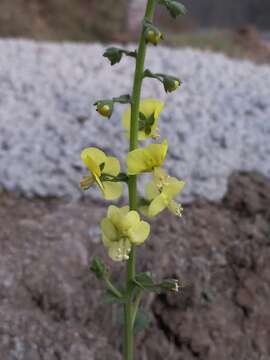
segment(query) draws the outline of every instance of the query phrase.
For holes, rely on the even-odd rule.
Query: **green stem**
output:
[[[134,326],[136,318],[140,303],[143,293],[142,289],[141,291],[140,289],[136,297],[134,302],[133,313],[133,317],[132,321],[133,325]]]
[[[123,296],[121,292],[114,286],[108,278],[105,278],[105,281],[108,287],[113,294],[120,299],[124,297]]]
[[[132,95],[131,114],[130,141],[130,152],[138,147],[138,131],[139,109],[141,94],[141,90],[143,78],[144,67],[146,52],[146,42],[144,36],[144,25],[143,25],[140,37],[136,61],[136,65]],[[135,247],[133,246],[131,250],[127,266],[127,292],[128,296],[127,303],[125,306],[125,328],[124,360],[133,360],[134,356],[134,344],[133,321],[133,317],[132,288],[132,282],[135,277],[136,270]],[[128,184],[129,188],[129,202],[130,210],[137,210],[137,181],[136,176],[130,176]],[[152,21],[153,18],[156,0],[148,0],[145,15],[145,19]]]

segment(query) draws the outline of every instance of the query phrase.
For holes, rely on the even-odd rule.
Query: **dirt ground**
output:
[[[136,345],[137,353],[136,360],[196,360],[268,360],[270,356],[270,268],[270,180],[256,174],[241,174],[231,176],[227,194],[221,203],[210,203],[201,199],[185,207],[184,215],[180,220],[167,213],[153,222],[153,233],[146,245],[138,250],[138,269],[151,270],[158,279],[170,276],[178,276],[186,286],[179,294],[165,294],[145,296],[142,307],[150,312],[152,320],[150,328],[138,336]],[[1,360],[82,360],[120,359],[121,337],[118,305],[108,306],[102,302],[102,285],[95,280],[88,270],[90,259],[98,253],[110,265],[99,239],[98,224],[105,211],[104,206],[87,200],[77,203],[48,199],[26,199],[12,194],[0,193],[0,348]],[[113,276],[117,281],[125,274],[123,265],[113,265]]]

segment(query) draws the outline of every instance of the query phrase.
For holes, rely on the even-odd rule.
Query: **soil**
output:
[[[221,203],[213,203],[200,199],[185,207],[184,215],[180,220],[166,212],[152,223],[153,234],[144,247],[138,249],[138,268],[143,271],[152,270],[157,279],[171,276],[180,278],[184,286],[180,293],[150,294],[143,299],[143,307],[150,312],[152,320],[150,327],[138,336],[136,345],[137,351],[136,360],[156,359],[185,360],[268,360],[270,356],[270,313],[269,309],[270,283],[270,180],[254,173],[238,173],[231,176],[227,194]],[[89,261],[97,253],[110,265],[99,239],[98,224],[106,209],[102,204],[86,200],[74,203],[55,199],[26,199],[13,194],[1,193],[0,198],[0,351],[2,360],[83,360],[120,359],[121,335],[118,305],[108,306],[102,300],[103,286],[89,273]],[[118,281],[124,274],[124,265],[114,264],[112,277]]]

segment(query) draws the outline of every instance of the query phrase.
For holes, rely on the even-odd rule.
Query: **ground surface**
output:
[[[186,285],[180,295],[166,294],[147,297],[144,301],[144,307],[152,313],[152,327],[138,338],[137,348],[141,350],[136,359],[175,360],[268,360],[270,356],[269,338],[270,332],[269,300],[270,294],[270,273],[268,264],[270,260],[270,181],[257,174],[237,174],[230,178],[228,191],[221,203],[210,203],[205,200],[198,200],[185,207],[184,217],[179,220],[168,214],[159,218],[153,225],[153,234],[143,251],[139,249],[139,268],[143,270],[154,270],[157,277],[179,276]],[[0,199],[0,357],[6,360],[90,360],[119,359],[120,337],[117,316],[117,308],[105,306],[101,301],[101,285],[95,281],[88,271],[89,259],[97,253],[108,261],[99,240],[98,223],[105,210],[102,206],[88,199],[77,203],[54,200],[30,200],[2,192]],[[123,267],[115,265],[114,278],[123,276]]]

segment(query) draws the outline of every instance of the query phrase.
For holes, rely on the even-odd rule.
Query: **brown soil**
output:
[[[270,181],[257,174],[236,174],[231,177],[228,192],[223,201],[217,204],[199,200],[186,207],[181,221],[168,214],[159,217],[153,224],[153,233],[146,245],[138,250],[138,267],[142,270],[152,270],[158,279],[169,276],[177,276],[186,284],[180,295],[172,294],[151,295],[144,298],[144,308],[149,310],[152,315],[152,326],[137,338],[137,360],[151,359],[188,360],[268,360],[270,356],[270,313],[269,309],[270,281]],[[83,360],[120,359],[121,340],[117,306],[104,305],[101,300],[102,287],[88,271],[89,260],[98,253],[109,263],[95,231],[99,221],[106,209],[99,204],[88,201],[72,203],[56,200],[29,200],[10,194],[1,193],[0,198],[0,351],[2,360],[72,360]],[[117,279],[122,278],[124,271],[123,265],[113,265],[113,276]]]

